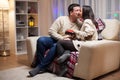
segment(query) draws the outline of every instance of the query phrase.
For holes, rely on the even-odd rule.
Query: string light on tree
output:
[[[119,18],[119,14],[117,13],[115,13],[113,14],[114,18],[118,18],[117,19]]]

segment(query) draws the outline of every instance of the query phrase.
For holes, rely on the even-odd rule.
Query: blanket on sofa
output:
[[[66,67],[67,65],[67,72],[62,76],[65,76],[71,78],[73,77],[73,73],[74,71],[75,65],[77,62],[79,52],[71,52],[71,56],[70,57],[67,61]],[[56,62],[56,58],[52,63],[49,68],[49,70],[56,74],[59,74],[57,73],[61,72],[61,66]]]

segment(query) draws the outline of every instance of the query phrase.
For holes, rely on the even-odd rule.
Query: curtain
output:
[[[114,0],[116,1],[112,0],[106,0],[106,9],[107,7],[106,12],[106,18],[113,19],[111,18],[116,19],[120,20],[120,0]]]
[[[77,3],[81,5],[81,6],[84,5],[90,5],[92,8],[95,14],[95,17],[105,18],[112,19],[116,19],[120,20],[120,0],[52,0],[52,12],[54,21],[57,17],[61,16],[68,15],[68,10],[67,12],[68,6],[72,3]]]

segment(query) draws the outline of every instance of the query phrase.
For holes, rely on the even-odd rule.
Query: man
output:
[[[70,6],[69,4],[68,11],[69,15],[67,16],[62,16],[56,19],[55,21],[52,25],[49,30],[49,33],[50,37],[40,37],[37,41],[36,57],[36,66],[33,70],[29,71],[30,76],[32,77],[36,75],[41,71],[47,70],[46,69],[51,62],[53,61],[55,53],[56,53],[56,42],[59,40],[66,40],[71,38],[69,38],[70,36],[65,34],[66,31],[70,29],[73,30],[79,30],[81,25],[82,24],[78,21],[79,17],[80,19],[82,15],[81,9],[79,4],[71,4]],[[48,54],[47,52],[46,57],[45,55],[44,57],[45,53],[49,48]]]

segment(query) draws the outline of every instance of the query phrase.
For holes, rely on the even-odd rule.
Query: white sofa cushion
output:
[[[119,35],[118,35],[120,31],[120,22],[118,20],[114,19],[103,19],[104,23],[105,21],[105,26],[106,26],[104,30],[101,32],[103,33],[101,33],[104,39],[113,40],[118,40],[119,39]]]
[[[31,64],[34,58],[35,53],[36,49],[36,47],[37,39],[41,36],[36,36],[34,37],[29,37],[26,39],[27,47],[27,52],[29,63]]]
[[[74,72],[74,76],[77,77],[84,78],[82,79],[88,80],[92,80],[92,79],[97,77],[101,75],[103,75],[107,73],[115,70],[119,68],[120,50],[119,51],[120,47],[120,41],[105,40],[102,40],[98,41],[90,41],[82,42],[81,45],[79,52],[78,61],[75,66]]]

